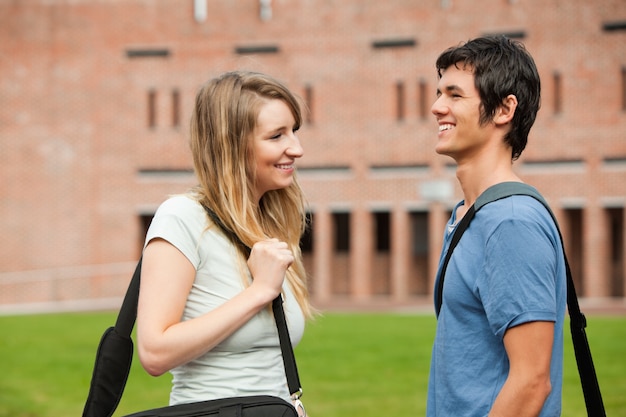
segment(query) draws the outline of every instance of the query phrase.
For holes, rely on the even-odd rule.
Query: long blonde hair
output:
[[[266,192],[257,204],[254,194],[256,176],[251,139],[262,104],[269,99],[279,99],[285,102],[292,112],[297,128],[302,124],[302,112],[300,103],[287,87],[269,75],[253,72],[236,71],[226,73],[206,83],[197,94],[191,122],[190,141],[195,173],[200,184],[193,190],[199,202],[212,210],[229,229],[248,247],[261,240],[276,238],[287,242],[296,259],[287,272],[286,278],[306,317],[311,317],[312,311],[309,301],[306,273],[304,269],[300,247],[300,239],[306,228],[305,198],[295,175],[291,185],[286,188]]]

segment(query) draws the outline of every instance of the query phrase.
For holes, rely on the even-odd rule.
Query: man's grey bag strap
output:
[[[564,248],[562,236],[556,218],[545,200],[534,187],[520,182],[504,182],[493,186],[484,191],[477,199],[475,203],[468,210],[456,228],[439,274],[439,280],[435,295],[436,311],[437,316],[441,309],[445,274],[449,260],[455,247],[477,211],[485,205],[491,202],[514,195],[523,195],[530,196],[542,203],[551,216],[557,228],[562,245],[567,277],[567,301],[573,345],[579,373],[588,416],[593,417],[605,417],[606,415],[593,361],[585,330],[587,325],[585,316],[580,309],[570,268]]]

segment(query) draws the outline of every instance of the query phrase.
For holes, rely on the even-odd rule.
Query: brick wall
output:
[[[626,3],[621,0],[585,0],[371,1],[272,1],[270,19],[262,20],[258,1],[208,2],[205,20],[194,20],[194,1],[145,0],[29,0],[0,3],[0,287],[2,304],[98,298],[122,295],[125,281],[104,292],[97,283],[119,274],[85,273],[82,291],[46,297],[26,278],[18,295],[9,298],[18,273],[35,275],[46,281],[62,272],[127,264],[129,278],[143,239],[142,216],[149,216],[169,194],[185,191],[193,182],[187,142],[188,122],[195,92],[205,80],[228,69],[256,69],[280,77],[299,95],[310,98],[311,120],[300,133],[305,151],[300,174],[314,213],[348,212],[366,222],[373,211],[391,212],[395,222],[407,212],[429,213],[429,264],[407,255],[410,237],[396,237],[390,258],[381,256],[382,266],[363,262],[372,252],[370,231],[352,227],[354,249],[347,264],[317,245],[310,262],[318,296],[332,300],[333,262],[348,266],[348,288],[361,299],[371,300],[373,288],[388,288],[394,299],[405,299],[404,288],[417,287],[421,296],[429,293],[445,212],[461,196],[448,160],[433,153],[436,127],[429,110],[435,95],[434,60],[443,49],[481,34],[504,33],[520,38],[536,59],[543,85],[542,107],[527,148],[517,166],[522,177],[543,191],[564,224],[568,246],[580,247],[581,284],[587,297],[623,296],[624,230],[623,212],[626,205],[626,112],[624,108],[626,53]],[[440,202],[432,202],[419,193],[420,187],[433,181],[447,181],[455,192]],[[429,283],[410,283],[412,264],[423,267]],[[331,221],[314,233],[318,242],[332,242]],[[386,269],[393,284],[375,282]],[[153,127],[149,122],[149,96],[153,99]],[[609,223],[608,210],[617,215],[618,223]],[[571,211],[582,210],[578,223]]]

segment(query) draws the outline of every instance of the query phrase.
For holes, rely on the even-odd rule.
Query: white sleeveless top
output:
[[[276,326],[271,308],[262,310],[238,330],[206,354],[170,371],[173,376],[173,383],[169,405],[234,396],[273,395],[289,400],[289,395]],[[169,242],[183,253],[196,268],[196,276],[185,307],[182,320],[189,320],[214,309],[243,290],[242,270],[250,280],[249,270],[238,261],[235,247],[219,228],[213,225],[209,228],[208,218],[202,206],[189,196],[179,195],[166,200],[158,209],[149,228],[146,238],[146,245],[151,239],[161,238]],[[296,346],[303,334],[305,321],[301,310],[286,280],[283,286],[284,306],[292,345]]]

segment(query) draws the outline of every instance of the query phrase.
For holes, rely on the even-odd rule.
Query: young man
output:
[[[427,411],[427,417],[559,416],[561,409],[563,342],[563,325],[566,306],[566,273],[559,233],[548,212],[541,203],[528,196],[512,196],[488,204],[479,210],[454,251],[447,268],[431,363]],[[446,229],[441,261],[445,256],[457,223],[481,193],[493,185],[504,182],[522,182],[511,167],[526,146],[528,134],[538,111],[540,99],[540,80],[533,59],[521,44],[503,37],[483,37],[444,51],[435,62],[439,77],[437,99],[431,108],[439,127],[436,152],[453,158],[457,165],[457,176],[465,198],[455,208]],[[438,272],[436,286],[441,278]]]

